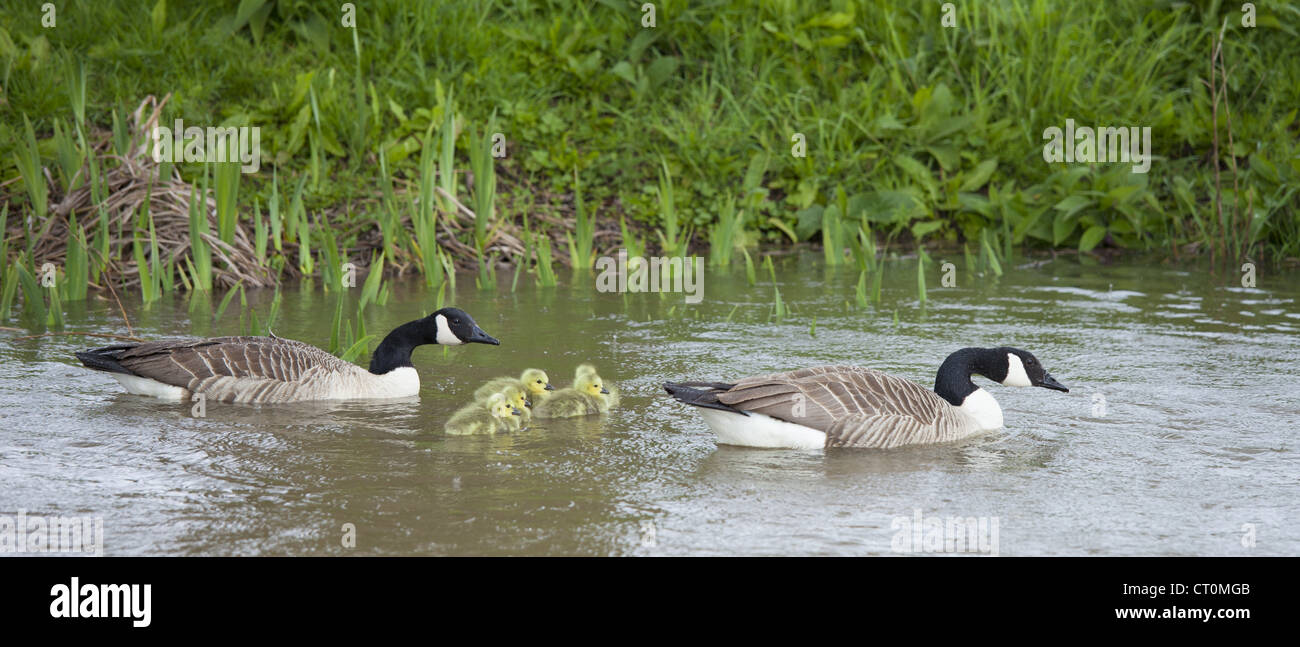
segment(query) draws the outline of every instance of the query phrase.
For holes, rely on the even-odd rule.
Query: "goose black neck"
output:
[[[971,381],[971,376],[977,374],[999,382],[1006,378],[1005,368],[1000,367],[1000,354],[998,349],[972,348],[964,348],[953,353],[944,361],[937,373],[934,390],[940,396],[954,406],[961,406],[967,396],[979,388]]]
[[[435,342],[429,334],[424,320],[418,320],[401,325],[389,333],[374,351],[368,371],[377,375],[383,375],[397,368],[413,366],[411,362],[412,351],[418,346]]]

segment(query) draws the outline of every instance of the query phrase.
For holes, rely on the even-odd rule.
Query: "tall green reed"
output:
[[[580,179],[576,168],[573,169],[574,193],[575,231],[565,233],[571,260],[571,264],[574,270],[588,270],[593,267],[595,258],[594,245],[595,222],[593,216],[588,213],[582,191]]]

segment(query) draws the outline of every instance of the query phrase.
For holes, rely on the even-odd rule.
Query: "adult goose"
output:
[[[470,315],[457,308],[443,308],[424,318],[401,325],[389,333],[374,351],[368,371],[303,342],[275,337],[236,336],[187,341],[163,341],[112,345],[76,353],[76,357],[88,368],[110,373],[131,393],[175,400],[189,400],[193,394],[202,394],[206,399],[221,402],[277,403],[320,400],[397,398],[418,395],[420,380],[411,362],[412,349],[425,344],[455,345],[473,343],[499,345],[499,341],[481,330]]]
[[[823,366],[742,379],[734,383],[708,382],[665,383],[663,388],[678,401],[696,406],[721,443],[759,447],[809,449],[831,447],[885,448],[950,441],[1003,426],[1003,414],[994,397],[971,381],[971,375],[980,375],[1007,386],[1036,386],[1065,392],[1069,389],[1057,382],[1031,353],[1013,347],[965,348],[950,354],[938,370],[933,392],[910,381],[872,369],[850,366]]]

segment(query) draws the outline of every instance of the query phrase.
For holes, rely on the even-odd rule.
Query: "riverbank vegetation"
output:
[[[708,253],[713,266],[754,269],[759,248],[808,242],[824,246],[826,263],[861,273],[857,301],[869,302],[880,252],[960,249],[969,266],[992,269],[1018,250],[1144,251],[1175,259],[1207,256],[1222,266],[1300,257],[1300,60],[1294,56],[1300,10],[1296,3],[1259,3],[1247,19],[1239,5],[1214,2],[1082,3],[1058,0],[999,3],[879,2],[655,3],[652,25],[640,2],[458,2],[419,8],[396,2],[357,3],[352,14],[307,0],[245,0],[195,4],[157,0],[61,6],[48,28],[39,2],[0,15],[0,211],[2,219],[0,319],[22,304],[23,318],[57,326],[61,302],[84,299],[91,290],[137,291],[146,303],[169,291],[242,290],[311,276],[328,290],[346,286],[358,267],[372,303],[381,300],[382,284],[365,282],[366,269],[419,274],[436,294],[456,290],[456,270],[474,270],[476,287],[555,285],[559,266],[591,267],[596,256],[626,247],[630,255]],[[237,163],[154,162],[151,133],[180,119],[187,127],[260,127],[261,165],[244,174]],[[1068,122],[1094,127],[1151,128],[1150,172],[1134,173],[1132,163],[1046,163],[1044,131]],[[340,352],[365,341],[364,330],[344,330],[341,304],[334,323]]]

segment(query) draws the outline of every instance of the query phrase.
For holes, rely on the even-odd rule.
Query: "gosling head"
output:
[[[511,386],[502,390],[501,394],[505,396],[508,403],[516,409],[531,408],[531,403],[529,402],[525,392],[521,387],[515,386]]]
[[[511,416],[517,416],[521,414],[519,410],[511,405],[504,393],[498,393],[492,395],[487,402],[487,408],[495,418],[504,419],[510,419]]]
[[[539,369],[526,369],[521,376],[521,382],[527,389],[531,393],[535,395],[554,390],[554,387],[550,384],[549,379],[546,373]]]
[[[483,331],[469,314],[457,308],[450,307],[438,310],[426,318],[432,334],[432,343],[443,345],[457,345],[469,343],[481,343],[499,346],[500,342]]]
[[[597,397],[600,397],[609,394],[608,390],[604,388],[602,382],[599,377],[593,374],[587,374],[579,378],[575,383],[574,388],[580,392]]]
[[[1001,379],[996,375],[985,375],[1007,386],[1035,386],[1069,393],[1069,389],[1055,380],[1046,370],[1033,354],[1026,351],[1010,347],[1003,347],[996,349],[1000,357],[989,372],[1001,375]]]
[[[597,375],[597,370],[595,366],[591,364],[581,364],[576,368],[575,375],[575,380],[580,379],[585,375]]]

